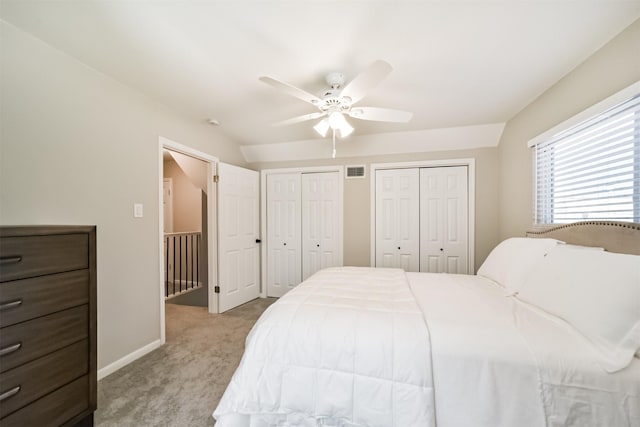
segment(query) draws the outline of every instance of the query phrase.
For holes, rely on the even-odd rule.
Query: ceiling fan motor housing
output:
[[[336,89],[337,89],[343,86],[345,81],[344,74],[338,72],[334,72],[327,75],[325,79],[327,83],[331,88]]]
[[[325,79],[327,83],[331,88],[324,92],[322,98],[322,102],[318,106],[322,112],[331,111],[348,111],[351,106],[351,99],[348,97],[340,97],[341,90],[345,80],[344,74],[338,72],[334,72],[327,75]]]
[[[336,111],[345,112],[349,110],[351,106],[350,98],[346,97],[340,97],[333,95],[324,98],[319,106],[320,111],[325,112],[330,111],[328,112]]]

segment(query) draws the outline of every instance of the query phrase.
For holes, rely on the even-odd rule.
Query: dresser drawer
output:
[[[85,412],[89,412],[89,402],[88,397],[89,379],[86,375],[44,397],[2,419],[0,423],[3,427],[23,427],[28,426],[49,427],[57,427],[63,424],[80,413]]]
[[[0,398],[4,397],[0,402],[0,419],[7,415],[29,404],[39,398],[88,373],[88,340],[83,340],[43,357],[0,374]]]
[[[89,303],[89,285],[90,281],[89,270],[79,270],[71,272],[33,278],[0,283],[0,327],[8,326],[20,322],[76,306]]]
[[[83,305],[29,321],[0,329],[0,372],[3,372],[69,345],[88,337],[88,305]]]
[[[0,237],[0,282],[80,269],[89,268],[89,238],[87,234],[62,234],[56,235]]]

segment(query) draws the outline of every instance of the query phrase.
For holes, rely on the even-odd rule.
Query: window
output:
[[[534,224],[558,224],[589,220],[602,220],[640,222],[640,94],[636,88],[636,95],[598,113],[593,114],[578,124],[546,137],[540,137],[530,143],[534,150]]]

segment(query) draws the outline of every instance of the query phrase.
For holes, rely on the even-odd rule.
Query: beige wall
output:
[[[477,269],[491,250],[498,242],[498,170],[499,172],[497,148],[480,149],[425,153],[404,154],[351,158],[344,158],[309,161],[253,163],[248,166],[257,170],[277,168],[330,165],[367,165],[367,175],[365,179],[346,179],[344,184],[344,265],[370,266],[371,235],[370,214],[370,163],[404,162],[426,160],[474,158],[476,166],[476,218],[475,265]]]
[[[168,160],[163,162],[164,178],[172,178],[173,194],[173,232],[181,232],[202,231],[202,190],[195,186],[191,182],[177,163],[173,160]],[[207,165],[204,161],[201,166],[206,169]]]
[[[241,165],[245,163],[235,144],[219,135],[214,127],[203,122],[186,119],[88,67],[8,24],[1,22],[0,128],[0,224],[97,224],[98,320],[98,367],[102,368],[160,338],[159,198],[160,167],[158,137],[162,136],[218,157],[225,162]],[[144,218],[133,219],[133,203],[144,203]]]
[[[500,239],[523,235],[526,230],[531,229],[533,220],[532,171],[532,154],[526,143],[534,137],[639,80],[640,80],[640,20],[638,20],[531,103],[507,123],[499,145],[500,171]]]

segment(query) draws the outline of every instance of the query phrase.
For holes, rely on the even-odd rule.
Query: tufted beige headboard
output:
[[[586,221],[557,226],[539,231],[529,231],[526,233],[527,237],[546,237],[553,238],[577,245],[602,247],[611,252],[640,255],[640,223],[615,222],[601,221]]]

